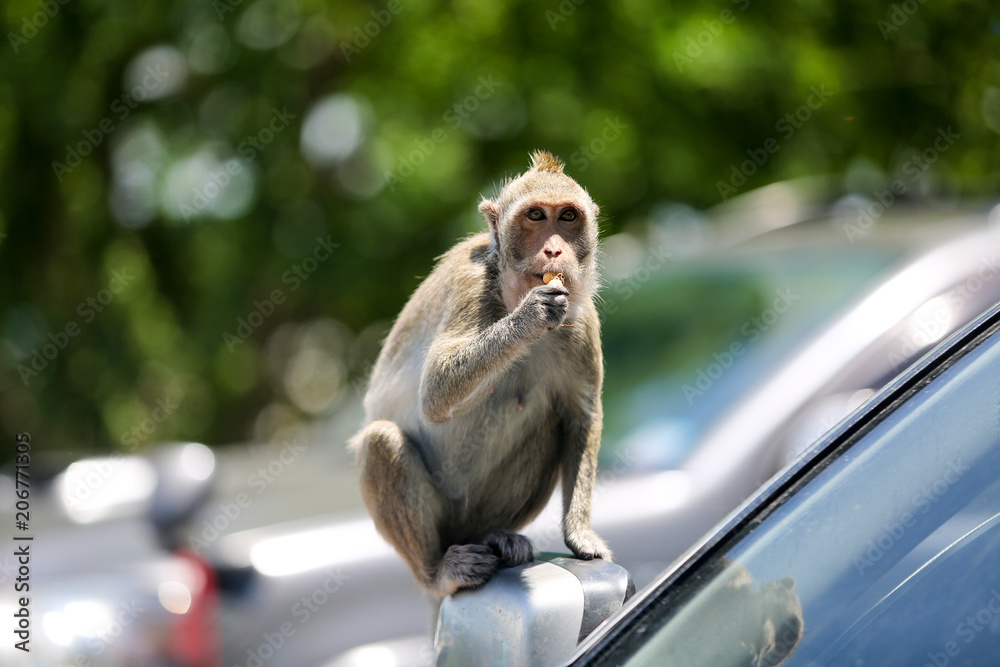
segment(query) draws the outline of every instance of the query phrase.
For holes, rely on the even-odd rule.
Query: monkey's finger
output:
[[[545,303],[546,312],[560,316],[565,315],[568,309],[568,303],[564,300],[555,300]]]
[[[536,289],[545,294],[552,294],[569,295],[569,290],[565,286],[556,284],[554,282],[547,285],[537,286]]]
[[[566,308],[564,307],[568,307],[569,301],[567,295],[561,294],[555,294],[557,295],[552,295],[548,302],[556,306]]]

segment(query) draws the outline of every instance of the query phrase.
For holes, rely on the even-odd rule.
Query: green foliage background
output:
[[[31,431],[36,448],[86,452],[128,447],[127,433],[152,416],[161,400],[178,405],[140,444],[173,437],[221,444],[276,433],[276,426],[326,414],[358,386],[387,326],[436,256],[463,234],[481,228],[475,208],[480,192],[525,166],[528,150],[543,146],[567,158],[568,168],[603,206],[605,234],[641,226],[654,205],[677,200],[705,208],[720,201],[718,184],[771,137],[781,148],[738,191],[797,176],[867,169],[891,175],[949,126],[961,137],[933,167],[934,187],[969,196],[993,198],[1000,182],[1000,12],[986,2],[717,2],[397,0],[388,4],[310,0],[8,0],[1,6],[4,38],[0,51],[0,283],[0,440],[11,444],[16,431]],[[253,199],[235,215],[196,215],[185,221],[166,184],[171,167],[210,147],[223,161],[237,156],[240,143],[266,128],[276,108],[295,117],[243,166],[253,183],[241,186]],[[143,217],[123,220],[113,209],[115,145],[138,127],[160,137]],[[361,142],[347,155],[319,166],[303,158],[303,123],[329,94],[353,104],[361,123]],[[128,67],[139,54],[159,44],[175,48],[188,62],[182,87],[169,95],[139,103],[121,120],[112,106],[127,90]],[[240,344],[223,337],[277,288],[287,298]],[[58,175],[52,166],[110,116],[115,126],[77,167]],[[296,290],[282,278],[326,237],[339,246]],[[133,278],[91,322],[78,310],[122,269]],[[36,352],[73,321],[81,330],[37,374],[24,372]],[[776,124],[806,104],[816,86],[833,95],[786,139]],[[287,381],[290,364],[331,398],[317,406],[295,399]],[[316,358],[294,354],[310,336],[324,338]]]

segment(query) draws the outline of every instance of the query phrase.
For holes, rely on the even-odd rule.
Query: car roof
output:
[[[788,387],[795,386],[797,396],[809,397],[830,384],[844,366],[860,355],[880,336],[887,332],[907,315],[966,279],[975,272],[984,247],[991,242],[1000,254],[999,235],[995,230],[984,226],[985,216],[968,216],[958,221],[959,225],[973,229],[914,259],[872,289],[833,321],[829,328],[807,344],[715,426],[703,440],[685,467],[688,471],[709,474],[716,468],[719,458],[730,458],[746,450],[745,441],[765,438],[774,424],[784,422],[804,401],[789,400]],[[780,417],[761,419],[761,414],[771,414],[777,411],[784,414]]]

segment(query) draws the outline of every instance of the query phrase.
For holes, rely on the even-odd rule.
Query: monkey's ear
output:
[[[497,205],[494,201],[487,199],[483,199],[480,203],[478,209],[483,215],[488,224],[491,231],[496,233],[499,220],[499,210]]]

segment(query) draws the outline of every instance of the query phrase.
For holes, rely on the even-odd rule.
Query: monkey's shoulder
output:
[[[482,297],[489,289],[488,270],[486,258],[489,251],[490,234],[477,234],[462,240],[438,258],[433,270],[418,286],[397,317],[386,340],[379,358],[384,363],[402,357],[421,356],[428,341],[436,338],[444,328],[476,326],[489,315],[483,309],[493,301]]]
[[[491,239],[490,233],[483,232],[470,235],[460,240],[446,252],[436,258],[437,266],[444,264],[457,265],[466,264],[485,265],[487,261]]]
[[[487,287],[486,282],[490,267],[489,261],[490,235],[486,233],[472,235],[462,240],[445,253],[437,258],[437,262],[431,274],[426,281],[436,287],[438,283],[451,287],[460,294],[478,293]]]
[[[440,257],[432,272],[419,288],[420,296],[411,300],[417,302],[412,307],[414,316],[433,318],[435,323],[453,331],[479,329],[498,319],[503,313],[498,310],[501,304],[495,293],[497,289],[495,270],[488,257],[490,241],[490,234],[477,234],[461,241]]]

